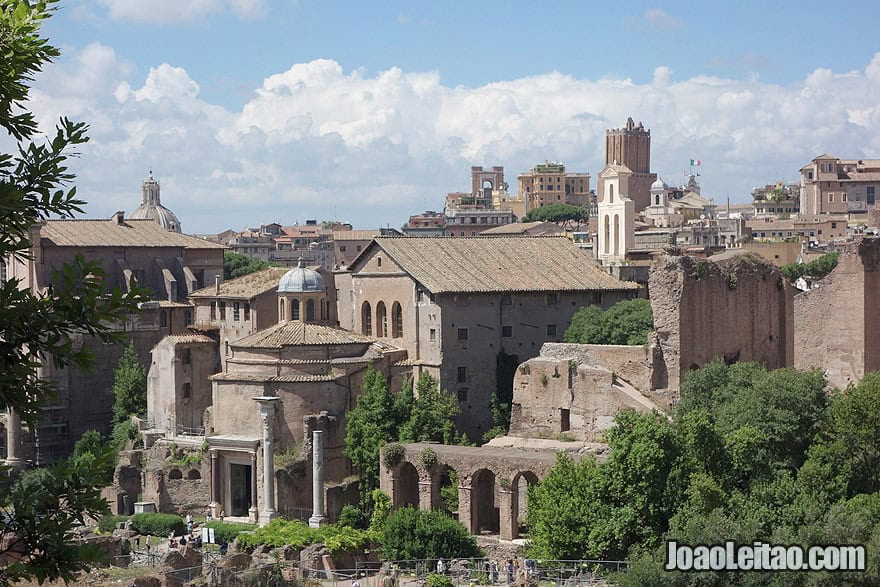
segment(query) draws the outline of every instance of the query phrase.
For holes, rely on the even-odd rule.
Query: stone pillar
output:
[[[316,429],[313,433],[313,513],[309,520],[309,526],[313,528],[321,527],[327,523],[327,519],[324,513],[324,462],[323,439],[323,431]]]
[[[514,508],[518,506],[511,490],[506,490],[500,487],[499,492],[499,532],[501,540],[512,540],[518,537],[518,528],[514,527],[513,519],[514,515]]]
[[[261,396],[252,398],[260,404],[260,414],[262,422],[263,438],[263,463],[264,467],[263,478],[263,508],[259,516],[259,525],[264,526],[279,514],[275,511],[274,478],[274,450],[273,446],[274,440],[273,421],[277,403],[279,398],[270,396]]]
[[[212,517],[217,518],[221,509],[220,499],[221,495],[220,484],[220,461],[217,449],[210,450],[211,456],[211,501],[209,505],[210,512]]]
[[[6,426],[7,442],[7,446],[6,465],[13,468],[19,468],[23,463],[19,454],[20,446],[20,438],[21,422],[15,411],[9,408],[7,414]]]
[[[258,492],[257,477],[257,452],[251,453],[251,506],[248,511],[249,515],[249,521],[252,523],[258,523],[258,511],[257,496]]]
[[[429,510],[435,509],[432,497],[432,482],[430,478],[426,481],[420,479],[418,483],[419,499],[419,509],[431,511]]]
[[[471,487],[460,485],[459,490],[458,516],[459,522],[465,526],[469,533],[474,534],[474,522],[472,512],[471,498],[472,494]]]

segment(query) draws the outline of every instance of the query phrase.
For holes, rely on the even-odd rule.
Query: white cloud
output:
[[[99,4],[105,7],[111,19],[162,24],[173,24],[188,23],[214,12],[226,12],[230,11],[243,18],[257,18],[263,16],[266,10],[265,0],[111,0],[99,0]]]
[[[205,232],[275,220],[286,223],[333,216],[351,220],[360,226],[401,225],[410,213],[441,208],[445,192],[468,188],[470,165],[504,165],[513,190],[517,174],[546,159],[563,160],[571,171],[589,171],[595,180],[604,163],[605,130],[623,125],[629,115],[652,131],[652,168],[669,183],[678,183],[690,157],[701,158],[704,193],[721,201],[729,194],[734,201],[746,201],[753,185],[797,178],[798,169],[818,153],[832,152],[845,157],[878,157],[880,146],[880,53],[861,70],[846,72],[817,69],[795,85],[781,86],[761,82],[756,76],[741,80],[702,76],[676,81],[668,67],[658,66],[651,81],[639,84],[627,79],[584,80],[554,72],[470,88],[444,86],[438,72],[408,72],[395,68],[370,76],[360,69],[348,72],[331,59],[301,63],[267,78],[239,113],[204,101],[197,82],[183,68],[159,63],[139,82],[128,81],[132,69],[109,47],[94,44],[56,64],[39,78],[32,106],[47,126],[61,113],[92,123],[92,139],[75,165],[81,194],[90,201],[89,214],[105,217],[117,209],[133,209],[139,202],[139,183],[151,166],[163,183],[163,201],[179,215],[186,230]]]
[[[680,19],[671,15],[660,8],[649,8],[638,18],[631,17],[626,19],[624,23],[627,28],[635,31],[664,32],[676,29],[683,25]]]

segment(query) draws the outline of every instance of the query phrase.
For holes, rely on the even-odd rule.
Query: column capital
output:
[[[275,414],[277,404],[280,398],[276,396],[256,396],[251,398],[260,404],[260,415],[262,419],[263,427],[268,426],[270,418]]]

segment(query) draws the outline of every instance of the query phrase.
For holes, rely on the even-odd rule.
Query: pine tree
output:
[[[113,409],[114,415],[114,424],[118,424],[127,420],[133,415],[145,414],[147,407],[147,374],[144,368],[140,363],[132,341],[130,342],[123,353],[114,374],[113,392],[115,397],[115,401]]]

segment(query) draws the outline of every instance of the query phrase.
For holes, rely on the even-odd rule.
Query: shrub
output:
[[[426,587],[454,587],[454,583],[449,577],[442,575],[430,573],[427,578]]]
[[[361,509],[351,504],[346,504],[342,509],[339,516],[338,523],[339,525],[357,529],[366,529],[369,524],[369,518]]]
[[[406,507],[392,512],[385,521],[381,543],[384,559],[391,560],[432,559],[443,558],[469,558],[481,556],[475,537],[469,534],[465,527],[456,520],[445,514],[437,511],[427,511]]]
[[[179,516],[171,514],[155,513],[138,513],[131,517],[133,529],[140,534],[167,537],[173,531],[175,535],[182,535],[185,530],[185,522],[183,518]]]
[[[256,525],[244,523],[232,523],[216,521],[205,523],[204,527],[213,528],[215,536],[215,542],[219,544],[224,542],[228,543],[232,543],[241,532],[252,531],[256,529]]]
[[[117,523],[127,521],[130,516],[118,515],[106,515],[101,517],[98,523],[98,528],[101,533],[112,533],[116,528]]]
[[[381,531],[388,516],[392,508],[392,502],[390,496],[380,489],[376,489],[371,492],[371,497],[373,504],[373,511],[370,522],[370,529],[377,532]]]
[[[330,525],[319,528],[311,528],[306,524],[297,520],[285,520],[279,518],[249,534],[240,534],[238,538],[239,544],[246,548],[263,544],[274,547],[289,545],[295,549],[301,549],[310,544],[322,543],[334,554],[362,550],[368,547],[376,541],[376,533],[368,530],[359,530],[349,527],[342,527],[335,525]]]
[[[388,469],[399,463],[405,457],[405,450],[402,444],[397,442],[393,442],[384,446],[382,451],[383,463]]]
[[[437,454],[431,447],[426,447],[421,450],[419,454],[419,458],[420,462],[425,469],[428,470],[432,469],[438,462],[438,458]]]

